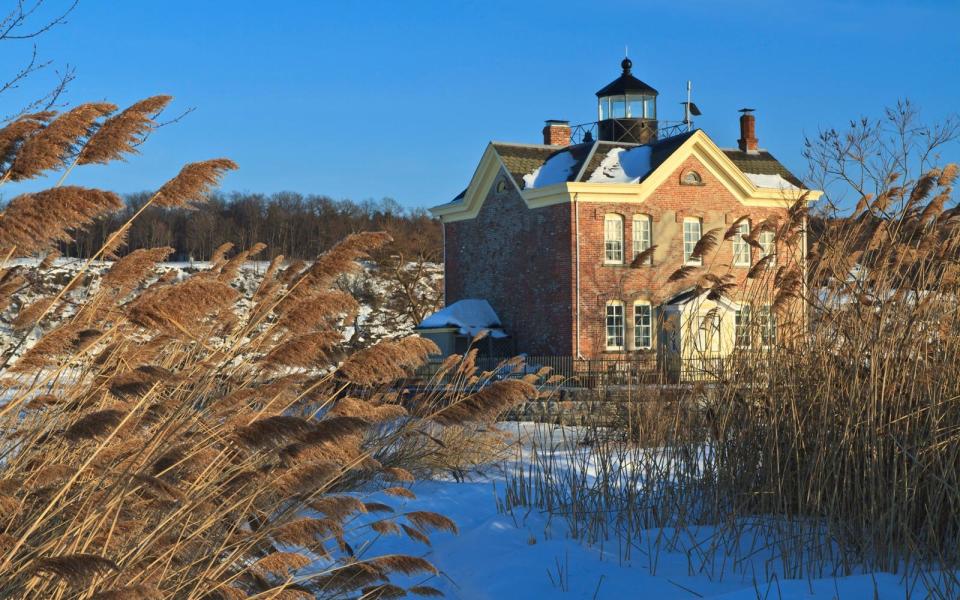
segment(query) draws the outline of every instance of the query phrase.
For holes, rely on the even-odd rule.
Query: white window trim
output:
[[[748,220],[744,220],[737,225],[737,232],[733,239],[733,265],[736,267],[749,267],[752,263],[752,247],[741,237],[745,235],[750,236],[750,224]],[[745,251],[746,260],[741,260],[741,256]]]
[[[633,258],[635,259],[638,255],[652,246],[653,230],[651,215],[641,214],[633,215],[632,233],[633,237]],[[645,242],[639,234],[642,230],[645,223],[647,238]],[[653,261],[653,257],[649,256],[643,264],[652,265]]]
[[[643,300],[634,301],[633,337],[632,338],[634,350],[649,350],[653,348],[653,310],[650,302]],[[638,307],[645,307],[648,311],[648,322],[646,326],[648,330],[647,332],[648,344],[642,345],[637,343],[638,336],[637,332],[638,328]]]
[[[604,214],[603,225],[603,260],[604,264],[616,265],[620,265],[624,264],[625,253],[624,252],[624,219],[621,215],[614,213]],[[612,239],[608,237],[608,223],[617,222],[619,226],[619,240]],[[619,242],[619,259],[611,258],[608,255],[607,245],[611,242]]]
[[[683,251],[684,265],[691,266],[702,266],[703,262],[703,256],[693,259],[691,258],[687,251],[687,238],[686,233],[688,224],[697,224],[699,233],[698,237],[691,247],[690,251],[691,255],[693,250],[703,235],[703,228],[702,219],[695,217],[684,217],[682,231],[683,239]]]
[[[614,300],[615,301],[608,301],[605,305],[603,325],[604,326],[605,348],[608,351],[623,351],[625,348],[626,337],[625,308],[623,302]],[[610,320],[609,309],[613,307],[620,307],[620,313],[619,335],[621,343],[620,345],[610,344],[611,338],[608,320]]]

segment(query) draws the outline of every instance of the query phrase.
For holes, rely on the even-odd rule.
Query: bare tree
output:
[[[425,253],[420,252],[414,260],[409,261],[400,253],[380,262],[381,275],[388,284],[388,306],[397,317],[416,325],[423,321],[425,317],[439,309],[442,302],[442,287],[436,264],[427,260]]]
[[[0,86],[0,94],[8,93],[21,87],[27,79],[43,71],[53,71],[55,75],[53,82],[42,85],[43,91],[29,94],[25,102],[18,111],[4,117],[8,121],[31,112],[47,110],[59,105],[59,101],[70,83],[75,78],[75,69],[66,63],[61,69],[53,69],[54,61],[41,59],[36,39],[59,25],[66,23],[67,18],[78,5],[79,0],[74,0],[58,7],[51,7],[46,0],[16,0],[13,6],[0,21],[0,42],[11,44],[30,43],[30,48],[22,66],[4,82]]]
[[[173,238],[162,243],[175,248],[174,256],[182,260],[192,255],[196,260],[206,260],[214,248],[225,242],[232,242],[239,249],[257,242],[268,243],[268,258],[281,254],[290,259],[311,260],[334,245],[337,240],[357,231],[386,230],[395,240],[377,254],[376,258],[391,266],[392,255],[417,256],[416,262],[437,262],[442,253],[442,232],[439,222],[420,209],[408,210],[392,208],[389,198],[381,204],[368,201],[358,203],[347,200],[333,200],[327,197],[286,192],[269,195],[241,193],[215,194],[207,203],[192,210],[149,208],[130,230],[129,243],[123,252],[149,247],[159,241],[156,232],[173,231]],[[77,234],[75,243],[60,247],[65,255],[83,257],[102,245],[104,238],[142,205],[149,196],[141,193],[126,196],[127,208],[120,214],[107,217],[105,222]]]
[[[893,183],[904,189],[934,166],[943,163],[942,152],[947,151],[957,154],[960,137],[960,117],[953,115],[938,123],[926,124],[921,121],[918,108],[908,100],[902,100],[892,107],[885,109],[883,117],[875,119],[865,117],[851,122],[845,131],[830,129],[819,132],[816,138],[805,140],[804,156],[808,162],[808,185],[825,192],[820,205],[821,215],[829,217],[850,211],[849,199],[871,199],[889,191]],[[895,211],[899,206],[891,205],[886,209]]]

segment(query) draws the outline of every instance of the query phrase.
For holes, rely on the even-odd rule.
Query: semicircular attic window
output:
[[[695,186],[703,185],[703,181],[701,175],[697,172],[693,170],[688,170],[682,174],[680,181],[681,185],[697,185]]]

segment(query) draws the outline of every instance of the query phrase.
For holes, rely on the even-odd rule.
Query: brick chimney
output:
[[[570,145],[571,137],[571,129],[568,121],[558,120],[547,120],[542,132],[545,145],[560,146],[566,146]]]
[[[755,129],[756,128],[755,117],[752,113],[754,109],[745,108],[740,110],[742,114],[740,118],[740,138],[738,141],[739,149],[744,152],[754,153],[758,152],[758,141]]]

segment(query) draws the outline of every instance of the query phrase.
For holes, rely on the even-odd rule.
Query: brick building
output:
[[[783,215],[805,192],[807,201],[816,200],[820,192],[803,190],[803,184],[766,150],[759,149],[753,113],[745,108],[740,118],[741,135],[736,148],[720,148],[705,132],[692,128],[689,116],[698,112],[689,102],[685,121],[667,128],[657,118],[657,91],[633,76],[629,59],[624,59],[622,75],[598,92],[598,122],[573,128],[565,121],[546,121],[542,145],[493,142],[488,145],[466,190],[448,203],[430,209],[443,222],[446,305],[465,299],[486,299],[498,315],[517,352],[587,358],[641,354],[679,357],[695,351],[723,356],[737,346],[769,343],[776,336],[775,316],[766,303],[754,306],[735,289],[711,302],[693,283],[698,273],[723,271],[740,284],[753,265],[771,253],[765,264],[777,263],[778,242],[772,227],[759,231]],[[736,225],[739,235],[720,241],[715,250],[698,257],[693,251],[702,235],[712,230],[725,231]],[[760,341],[742,331],[745,323],[761,324]],[[692,276],[670,282],[671,275],[684,265],[691,267]]]

